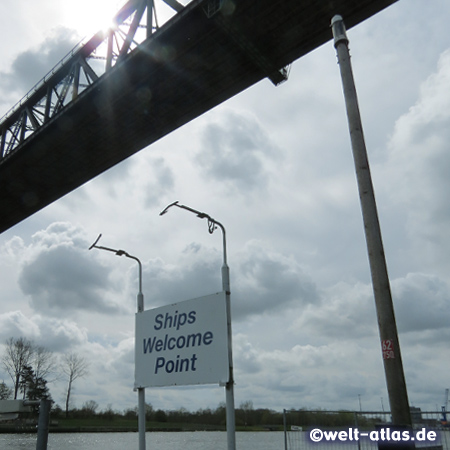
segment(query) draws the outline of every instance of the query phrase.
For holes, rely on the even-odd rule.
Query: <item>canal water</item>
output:
[[[138,450],[138,433],[50,433],[48,441],[48,450]],[[226,432],[152,432],[146,434],[146,446],[148,450],[226,450],[227,446]],[[284,450],[284,432],[236,432],[236,444],[237,450]],[[36,450],[36,435],[18,434],[0,434],[0,450]]]

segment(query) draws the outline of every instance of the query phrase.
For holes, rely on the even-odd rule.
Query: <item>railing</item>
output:
[[[149,37],[158,26],[154,4],[154,0],[129,0],[116,15],[112,21],[113,25],[109,30],[99,32],[91,38],[82,40],[57,64],[18,102],[0,119],[0,161],[7,156],[18,149],[24,141],[48,122],[69,104],[76,100],[81,93],[92,85],[116,64],[123,59]],[[175,0],[161,0],[178,11],[184,7]]]
[[[317,410],[313,411],[303,410],[284,410],[285,450],[322,450],[331,446],[340,450],[370,450],[381,449],[386,442],[382,437],[382,429],[392,425],[390,412],[334,411]],[[444,418],[441,412],[424,412],[417,408],[412,408],[411,414],[413,423],[413,433],[422,432],[414,442],[408,442],[413,445],[409,448],[433,450],[450,450],[450,427]],[[336,434],[328,434],[328,440],[324,435],[331,431],[343,431],[341,438]],[[324,433],[320,440],[320,433],[315,435],[316,441],[311,433],[315,428]],[[427,438],[434,435],[427,435],[430,431],[436,433],[436,437],[431,440]]]
[[[12,107],[0,118],[0,123],[4,122],[20,108],[24,105],[27,100],[45,84],[46,84],[49,78],[53,75],[65,64],[68,59],[72,58],[75,53],[86,43],[87,39],[88,38],[84,38],[74,46],[53,68],[39,81]]]

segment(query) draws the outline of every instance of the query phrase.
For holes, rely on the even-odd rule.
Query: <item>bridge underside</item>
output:
[[[0,232],[4,231],[133,154],[210,109],[266,77],[276,84],[284,79],[282,68],[331,39],[330,20],[336,14],[342,15],[349,29],[397,0],[242,0],[224,3],[220,11],[214,11],[215,1],[194,0],[172,19],[71,103],[57,116],[23,142],[20,148],[0,161]]]

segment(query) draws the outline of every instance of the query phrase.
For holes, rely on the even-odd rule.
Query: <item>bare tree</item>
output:
[[[88,416],[92,416],[95,415],[96,411],[97,410],[99,406],[97,402],[93,400],[88,400],[90,401],[85,402],[82,407],[82,411]]]
[[[245,426],[250,425],[251,425],[250,421],[251,415],[252,410],[253,412],[253,403],[252,399],[247,401],[243,402],[240,404],[240,408],[243,412],[244,416],[244,422]]]
[[[66,400],[66,417],[68,417],[69,404],[72,387],[73,383],[75,380],[88,374],[88,364],[84,358],[80,356],[75,353],[71,353],[66,355],[63,359],[62,369],[63,373],[68,376],[68,384]]]
[[[33,356],[34,348],[33,343],[27,339],[22,337],[17,339],[11,338],[6,341],[6,351],[2,359],[2,363],[5,369],[11,378],[14,386],[14,399],[16,399],[19,391],[21,375],[25,367],[30,365]]]
[[[56,362],[54,354],[43,346],[35,346],[33,353],[33,366],[36,378],[40,378],[47,379],[52,373],[56,372]],[[55,380],[47,380],[48,383]]]

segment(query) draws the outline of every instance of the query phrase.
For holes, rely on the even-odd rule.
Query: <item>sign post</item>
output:
[[[236,450],[235,427],[235,415],[234,392],[234,378],[233,369],[232,346],[231,312],[230,299],[230,285],[229,268],[227,263],[226,234],[224,226],[207,214],[196,210],[184,205],[179,204],[177,200],[165,208],[159,215],[167,214],[168,209],[174,206],[184,209],[195,214],[198,218],[202,219],[206,218],[208,222],[208,230],[211,235],[217,227],[221,228],[223,240],[223,263],[221,271],[222,273],[222,282],[223,292],[225,293],[227,325],[228,355],[228,378],[225,384],[226,392],[226,412],[227,438],[228,450]]]

